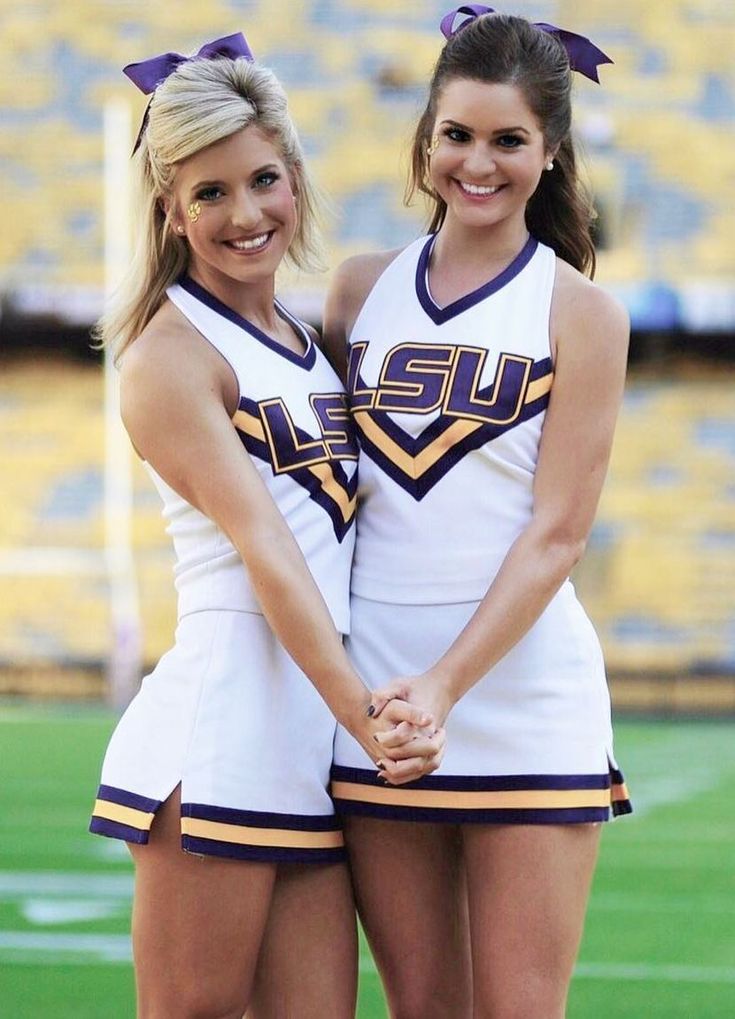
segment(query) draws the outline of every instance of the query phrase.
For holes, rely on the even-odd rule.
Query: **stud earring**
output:
[[[177,233],[181,235],[183,235],[185,231],[184,232],[184,228],[182,225],[178,225],[176,228]]]
[[[190,221],[194,223],[199,219],[201,212],[201,206],[199,202],[192,202],[187,208],[187,215]]]
[[[439,136],[436,134],[434,134],[431,140],[430,144],[427,148],[427,155],[429,158],[433,156],[437,150],[439,145]]]
[[[553,170],[554,167],[554,163],[551,159],[546,162],[545,167],[546,170],[549,171]]]

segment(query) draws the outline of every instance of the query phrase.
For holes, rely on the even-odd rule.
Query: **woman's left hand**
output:
[[[392,697],[381,701],[379,712],[372,711],[369,718],[373,733],[373,744],[370,755],[376,760],[378,776],[394,786],[417,780],[435,771],[439,766],[443,757],[445,744],[445,732],[443,728],[436,727],[432,714],[402,698]]]
[[[396,677],[384,687],[373,691],[371,698],[372,714],[374,718],[378,718],[392,699],[402,700],[424,710],[432,717],[437,728],[442,727],[454,703],[446,682],[435,672],[431,670],[419,675],[408,677]]]

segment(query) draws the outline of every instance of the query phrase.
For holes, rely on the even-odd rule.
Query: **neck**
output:
[[[264,279],[246,283],[235,280],[230,277],[197,267],[189,266],[188,275],[227,306],[247,320],[267,332],[273,329],[280,321],[274,309],[275,279],[271,276]]]
[[[470,227],[451,217],[447,217],[439,230],[432,254],[432,264],[471,270],[474,266],[485,269],[490,264],[500,263],[508,264],[524,247],[529,235],[525,220],[504,222],[488,227]]]

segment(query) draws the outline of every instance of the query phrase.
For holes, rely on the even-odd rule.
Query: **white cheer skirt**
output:
[[[593,628],[576,597],[571,583],[565,584],[530,631],[453,708],[446,722],[447,748],[440,770],[418,781],[394,788],[381,782],[371,761],[349,733],[338,727],[332,773],[332,794],[339,812],[402,820],[525,824],[598,822],[631,811],[627,791],[613,756],[609,698],[600,646]],[[367,684],[376,689],[395,677],[422,674],[444,654],[474,613],[477,603],[411,605],[382,603],[353,595],[348,653]]]
[[[279,643],[261,614],[238,611],[201,611],[184,616],[178,623],[175,646],[162,658],[120,720],[108,746],[90,828],[95,833],[146,844],[156,811],[180,783],[182,848],[194,853],[270,862],[332,862],[343,858],[343,836],[327,789],[336,721],[315,689]]]

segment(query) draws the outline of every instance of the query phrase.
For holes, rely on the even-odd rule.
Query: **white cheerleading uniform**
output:
[[[327,862],[343,858],[343,838],[328,791],[335,721],[318,693],[277,640],[263,616],[247,570],[235,548],[218,526],[179,495],[148,467],[161,496],[175,551],[178,622],[174,647],[164,655],[120,720],[107,750],[90,830],[136,843],[146,843],[156,811],[176,787],[181,784],[182,847],[189,852],[264,861]],[[168,290],[169,299],[230,365],[240,390],[233,426],[296,539],[340,633],[349,630],[349,576],[353,550],[357,449],[341,383],[303,326],[276,302],[276,311],[291,324],[306,346],[300,355],[275,342],[186,276]]]
[[[548,330],[556,261],[554,252],[531,237],[514,261],[495,279],[442,309],[432,299],[427,280],[433,235],[410,244],[384,271],[365,302],[350,337],[348,395],[360,445],[357,537],[352,580],[352,618],[348,650],[360,674],[375,689],[398,675],[421,675],[445,653],[477,609],[513,543],[532,520],[534,478],[544,418],[554,378]],[[433,775],[400,787],[385,787],[362,749],[346,731],[338,729],[331,791],[340,812],[410,820],[465,822],[554,823],[598,821],[631,810],[622,778],[613,758],[609,700],[601,650],[595,633],[567,579],[529,632],[454,706],[447,720],[447,748],[441,767]]]

